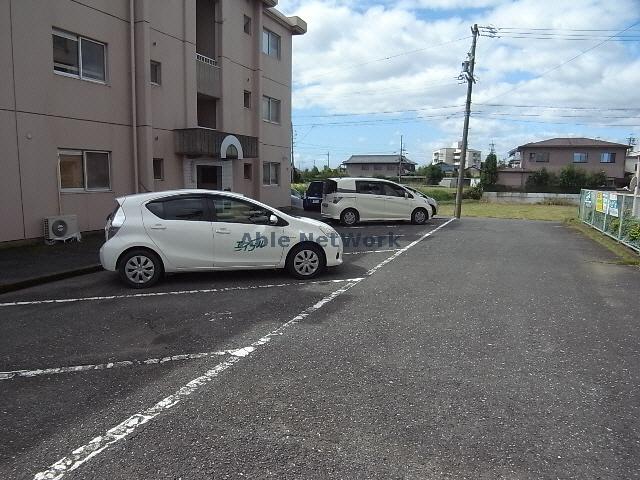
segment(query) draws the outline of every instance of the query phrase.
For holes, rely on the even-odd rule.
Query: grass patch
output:
[[[570,218],[565,221],[566,225],[578,231],[587,237],[596,242],[610,251],[620,258],[616,263],[626,265],[640,265],[640,257],[635,252],[624,245],[609,237],[597,230],[586,225],[576,218]]]
[[[553,221],[565,221],[566,219],[575,217],[577,213],[577,206],[555,205],[525,204],[497,203],[493,203],[478,201],[464,201],[462,207],[462,216],[513,219]],[[438,214],[452,216],[454,212],[454,203],[444,203],[440,205]]]

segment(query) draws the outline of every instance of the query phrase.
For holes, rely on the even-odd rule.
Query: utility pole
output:
[[[403,158],[403,150],[404,152],[403,143],[403,135],[401,135],[400,142],[400,153],[399,160],[398,179],[398,183],[401,183],[402,170]]]
[[[471,30],[473,35],[471,50],[468,56],[468,60],[462,63],[463,71],[458,79],[467,81],[467,93],[462,142],[457,189],[455,211],[455,217],[459,219],[461,216],[461,209],[463,190],[464,177],[468,140],[468,135],[471,106],[472,89],[475,82],[474,74],[476,45],[479,32],[477,24],[474,24]]]
[[[291,122],[291,182],[293,183],[295,179],[295,172],[294,153],[294,145],[295,133],[293,128],[293,124]]]
[[[327,152],[327,169],[330,169],[330,152]]]

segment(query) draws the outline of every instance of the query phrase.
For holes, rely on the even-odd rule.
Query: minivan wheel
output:
[[[426,210],[422,208],[418,208],[413,211],[411,218],[412,223],[414,224],[421,225],[425,223],[428,219],[429,218],[428,214]]]
[[[359,218],[358,212],[355,209],[349,208],[343,211],[340,216],[341,223],[345,225],[350,226],[354,225],[358,222]]]
[[[312,243],[305,243],[293,247],[287,258],[286,264],[286,268],[290,274],[299,279],[310,279],[315,277],[321,273],[326,267],[326,260],[320,246]]]
[[[142,249],[135,249],[125,254],[120,261],[118,270],[121,280],[130,287],[135,288],[146,288],[151,286],[158,282],[163,272],[163,266],[159,257],[154,253],[148,250]]]

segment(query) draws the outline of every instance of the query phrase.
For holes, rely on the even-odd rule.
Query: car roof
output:
[[[120,204],[125,201],[132,201],[141,203],[147,201],[166,197],[175,195],[204,194],[210,194],[222,195],[242,199],[248,199],[244,195],[228,191],[223,191],[203,189],[177,189],[175,190],[167,190],[127,195],[116,198],[116,199]]]

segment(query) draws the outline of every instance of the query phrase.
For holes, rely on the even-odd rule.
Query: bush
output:
[[[482,199],[483,189],[481,185],[477,185],[477,186],[472,187],[467,190],[463,192],[463,199],[469,199],[478,200]]]

